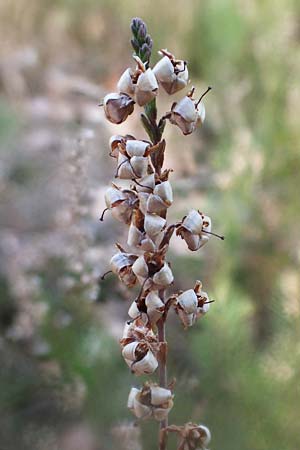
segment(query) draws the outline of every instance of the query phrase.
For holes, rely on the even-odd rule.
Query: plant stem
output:
[[[165,321],[163,318],[157,323],[158,331],[158,337],[159,341],[163,346],[162,356],[159,360],[158,370],[159,376],[159,383],[160,387],[167,388],[167,348],[165,332]],[[159,450],[166,450],[167,438],[163,439],[160,439]],[[160,432],[168,426],[168,420],[167,418],[160,422]],[[160,298],[164,303],[165,290],[161,290],[159,293]]]
[[[142,118],[142,122],[154,146],[161,141],[164,128],[164,124],[157,124],[157,111],[155,98],[150,103],[145,106],[145,119]],[[159,386],[163,388],[167,388],[167,346],[165,332],[165,318],[163,317],[157,322],[158,335],[158,339],[161,345],[160,356],[158,363]],[[151,158],[156,174],[160,176],[164,157],[165,143],[163,143],[162,147],[151,155]],[[168,417],[160,422],[159,437],[159,450],[166,450],[167,444],[167,434],[162,434],[162,430],[168,426]],[[165,304],[165,289],[163,289],[158,292],[161,299]]]

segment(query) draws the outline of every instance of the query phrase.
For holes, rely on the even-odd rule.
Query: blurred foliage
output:
[[[240,449],[247,450],[300,449],[299,416],[300,327],[299,230],[300,211],[297,184],[300,167],[300,84],[300,4],[294,0],[247,0],[242,3],[232,0],[186,1],[160,2],[101,0],[1,0],[2,55],[7,59],[13,49],[28,45],[37,47],[41,56],[40,66],[62,66],[112,87],[118,74],[127,63],[129,53],[129,24],[131,17],[140,15],[147,23],[157,49],[166,47],[187,59],[195,84],[213,85],[213,93],[206,99],[208,120],[192,142],[195,161],[208,167],[209,181],[196,192],[203,208],[213,219],[215,229],[226,236],[224,243],[212,239],[199,255],[172,253],[172,263],[180,288],[189,288],[199,275],[211,297],[216,300],[205,319],[190,331],[183,332],[174,316],[168,330],[170,342],[170,375],[177,378],[175,406],[170,418],[176,424],[191,420],[205,423],[212,431],[211,448],[215,450]],[[66,449],[56,444],[70,424],[89,424],[98,441],[86,450],[114,449],[110,431],[122,419],[131,417],[125,406],[129,385],[138,382],[128,373],[110,328],[114,319],[101,318],[102,308],[112,314],[109,304],[115,302],[125,314],[126,307],[120,299],[122,293],[109,278],[101,291],[97,304],[86,301],[85,290],[76,274],[70,273],[64,261],[50,259],[36,271],[40,283],[38,295],[31,298],[34,305],[44,303],[46,310],[34,333],[40,338],[38,347],[31,340],[15,341],[8,332],[19,308],[8,271],[1,265],[0,294],[2,340],[0,344],[2,365],[0,374],[1,444],[4,450]],[[7,77],[1,76],[0,131],[2,142],[6,144],[18,127],[17,113],[20,100],[7,87]],[[25,156],[6,175],[10,183],[26,188],[26,182],[33,174]],[[142,437],[144,450],[156,448],[156,424],[144,424]],[[43,90],[40,73],[38,69],[28,84],[26,95],[34,95]],[[75,279],[74,287],[66,292],[61,287],[61,274]],[[177,187],[178,198],[185,198],[186,192]],[[97,236],[96,241],[103,242],[103,236]],[[176,448],[172,438],[170,448]]]

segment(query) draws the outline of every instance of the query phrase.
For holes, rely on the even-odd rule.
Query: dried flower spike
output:
[[[205,449],[210,440],[210,431],[204,426],[189,422],[182,426],[168,425],[168,416],[173,404],[173,388],[167,383],[167,360],[168,346],[165,336],[165,328],[169,310],[174,309],[186,329],[207,313],[211,302],[207,294],[203,292],[201,282],[197,281],[194,288],[167,297],[168,290],[173,283],[174,276],[166,256],[174,230],[184,240],[191,251],[201,249],[212,235],[210,218],[193,208],[178,224],[168,224],[167,213],[174,201],[169,175],[172,170],[163,168],[166,145],[163,134],[167,118],[173,124],[177,125],[185,135],[192,133],[205,120],[205,110],[202,99],[209,89],[197,101],[193,99],[194,89],[178,102],[173,104],[170,111],[159,119],[156,104],[159,84],[170,96],[187,86],[188,80],[187,63],[183,60],[178,60],[167,50],[160,50],[162,57],[152,70],[149,64],[152,48],[152,40],[143,21],[136,17],[131,22],[133,55],[137,67],[125,69],[117,84],[118,93],[108,94],[103,100],[104,111],[108,120],[116,124],[124,122],[129,115],[133,113],[135,104],[144,107],[141,122],[149,137],[149,141],[137,139],[130,134],[112,136],[110,140],[110,156],[116,159],[116,177],[122,180],[123,187],[112,184],[105,193],[106,209],[110,210],[114,218],[127,227],[127,250],[117,244],[118,252],[110,260],[111,271],[128,287],[139,285],[138,293],[128,310],[129,319],[126,323],[120,343],[124,360],[134,375],[150,375],[158,372],[158,383],[147,382],[140,388],[131,388],[127,406],[138,419],[152,419],[160,421],[159,450],[167,450],[167,433],[176,432],[179,438],[178,450],[188,450]]]

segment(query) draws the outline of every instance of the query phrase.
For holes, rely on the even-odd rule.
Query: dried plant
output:
[[[202,283],[197,279],[194,288],[167,295],[167,291],[174,279],[171,267],[166,258],[170,240],[174,232],[184,240],[191,251],[196,251],[203,247],[212,235],[210,218],[198,210],[192,210],[177,224],[167,224],[167,211],[174,201],[169,177],[171,170],[163,168],[166,145],[162,135],[167,121],[179,127],[184,135],[192,133],[205,119],[204,95],[209,91],[210,87],[198,99],[194,100],[195,88],[191,89],[179,102],[173,103],[169,111],[158,120],[156,102],[159,89],[163,89],[170,95],[186,88],[189,80],[188,70],[186,61],[178,59],[168,51],[164,49],[159,52],[162,57],[154,67],[150,67],[152,40],[143,21],[136,17],[131,23],[133,56],[136,65],[135,69],[127,68],[121,76],[117,86],[118,92],[106,95],[103,100],[104,111],[108,120],[115,124],[123,123],[134,111],[136,104],[145,108],[140,120],[150,140],[138,139],[131,135],[115,135],[110,138],[110,156],[116,159],[116,178],[130,182],[125,187],[113,184],[108,189],[105,196],[106,205],[116,219],[129,227],[127,244],[129,251],[116,243],[118,251],[110,260],[111,269],[128,288],[140,285],[139,294],[130,307],[128,312],[130,319],[125,326],[121,341],[122,355],[133,373],[138,376],[153,373],[158,369],[158,383],[146,382],[139,388],[132,387],[128,400],[128,407],[139,420],[151,418],[160,422],[159,450],[167,449],[167,433],[175,432],[178,436],[178,450],[206,449],[210,439],[210,433],[207,427],[189,422],[182,426],[168,425],[168,414],[173,406],[174,384],[167,381],[167,343],[165,337],[165,326],[170,308],[175,310],[185,328],[190,327],[209,310],[211,302],[206,292],[202,291]]]

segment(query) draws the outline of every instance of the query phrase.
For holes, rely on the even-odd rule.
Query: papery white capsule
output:
[[[148,175],[147,175],[139,180],[139,185],[136,186],[138,192],[144,192],[148,193],[154,189],[155,187],[155,174],[153,173]]]
[[[191,92],[177,103],[174,103],[168,116],[171,123],[176,125],[180,128],[184,135],[190,134],[195,130],[197,126],[201,125],[204,121],[205,117],[205,108],[202,99],[211,89],[210,86],[201,96],[198,101],[194,101],[192,98],[194,91],[194,87]]]
[[[202,438],[200,438],[202,442],[205,447],[208,445],[211,440],[211,435],[210,431],[207,427],[203,425],[199,425],[198,429],[200,433],[201,437]]]
[[[128,233],[127,244],[130,246],[138,246],[140,245],[143,238],[143,232],[142,232],[132,223],[131,222]]]
[[[203,220],[202,216],[199,212],[195,210],[191,210],[182,222],[182,227],[183,227],[187,230],[193,234],[199,234],[199,236],[202,232],[203,224]]]
[[[110,261],[110,265],[112,270],[114,273],[118,274],[120,270],[126,267],[130,266],[134,265],[133,264],[137,258],[136,256],[131,254],[121,252],[114,254]]]
[[[109,145],[111,149],[111,151],[110,155],[117,158],[119,153],[119,146],[118,146],[123,140],[124,142],[124,137],[120,135],[112,135],[109,141]]]
[[[131,410],[134,408],[134,400],[139,393],[140,391],[139,389],[132,387],[129,394],[127,403],[127,407]]]
[[[147,315],[149,319],[151,324],[153,325],[162,317],[164,310],[165,305],[158,295],[156,291],[150,291],[147,295],[145,300],[145,304],[147,309]]]
[[[130,162],[132,169],[133,173],[133,177],[131,178],[140,178],[144,177],[147,173],[148,165],[149,162],[147,157],[134,156],[130,158]]]
[[[166,219],[154,214],[147,214],[145,215],[144,224],[144,228],[146,233],[152,240],[161,232],[164,227],[166,223]]]
[[[151,350],[148,350],[146,354],[143,358],[138,361],[132,362],[134,363],[130,366],[132,371],[137,375],[151,374],[152,373],[156,370],[158,366],[158,362],[156,358],[153,354]]]
[[[106,190],[105,195],[105,201],[107,208],[111,209],[113,207],[118,203],[123,202],[127,198],[125,194],[120,190],[115,187],[110,187]]]
[[[197,296],[194,290],[190,289],[186,291],[179,295],[177,299],[177,303],[182,307],[184,311],[188,314],[196,313],[197,311],[198,301]]]
[[[163,267],[157,272],[155,273],[153,277],[153,281],[156,285],[163,286],[163,287],[166,286],[170,285],[173,281],[174,279],[172,272],[168,264],[166,263],[164,263]]]
[[[139,280],[143,280],[147,278],[149,273],[148,266],[145,260],[143,255],[142,255],[137,258],[132,267],[132,269],[133,273],[137,276]]]
[[[156,245],[152,239],[149,238],[151,237],[145,236],[142,240],[140,244],[141,251],[142,250],[146,252],[154,252],[156,249]],[[157,239],[156,240],[157,242]]]
[[[173,94],[186,86],[188,81],[188,70],[185,62],[181,60],[176,61],[174,56],[168,52],[164,50],[158,53],[165,55],[155,66],[153,69],[155,75],[160,84],[161,84],[168,94]]]
[[[138,308],[136,301],[133,301],[128,311],[128,315],[133,319],[134,319],[138,318],[141,314]]]
[[[140,192],[138,193],[139,203],[139,208],[141,212],[145,215],[146,215],[148,211],[147,208],[147,204],[149,196],[149,193],[145,192]]]
[[[132,77],[132,70],[129,68],[124,71],[119,80],[117,86],[119,92],[128,94],[131,97],[133,97],[135,90],[135,85],[133,84]]]
[[[144,72],[139,75],[137,82],[135,92],[135,100],[139,106],[143,106],[151,101],[157,95],[158,87],[157,81],[155,76],[153,73],[152,69],[149,68]]]
[[[194,102],[190,97],[186,96],[178,102],[173,105],[171,111],[170,122],[175,125],[176,125],[180,128],[184,135],[191,134],[194,130],[196,126],[197,120],[197,111]]]
[[[172,187],[169,181],[165,181],[161,183],[156,185],[153,192],[154,195],[158,195],[167,206],[169,206],[172,204],[173,200],[173,196]]]
[[[136,282],[136,277],[132,270],[132,266],[135,261],[138,257],[135,255],[121,252],[116,254],[111,258],[110,263],[111,269],[113,273],[117,274],[121,281],[122,281],[129,287],[133,286]]]
[[[129,159],[125,154],[119,153],[118,158],[118,167],[117,174],[116,176],[121,179],[128,179],[130,180],[135,177],[134,171]]]
[[[149,146],[150,144],[147,142],[146,142],[139,140],[128,140],[126,143],[126,150],[127,154],[131,157],[136,156],[144,156],[146,150]]]
[[[125,121],[129,115],[133,113],[134,107],[134,100],[126,94],[112,93],[105,96],[103,100],[103,105],[105,114],[107,119],[111,122],[115,124],[119,124]]]
[[[154,406],[160,406],[166,402],[173,398],[172,392],[168,389],[166,389],[156,385],[152,385],[150,388],[151,398],[151,404]]]
[[[151,416],[157,420],[160,421],[166,418],[173,405],[173,396],[170,390],[160,387],[155,384],[149,383],[145,383],[141,389],[132,388],[129,394],[128,400],[127,404],[129,409],[134,413],[136,417],[143,419]]]
[[[130,361],[129,366],[136,359],[135,352],[139,344],[139,342],[135,341],[136,342],[127,343],[129,344],[125,345],[122,351],[122,356],[123,356],[125,360],[129,360]]]
[[[142,404],[139,400],[139,395],[136,395],[134,399],[134,404],[133,411],[136,417],[140,419],[144,419],[149,418],[152,414],[152,408],[149,406]]]
[[[164,203],[160,196],[152,194],[150,194],[149,196],[148,194],[146,208],[147,212],[151,213],[160,214],[164,213],[165,212],[168,206],[166,203]]]

